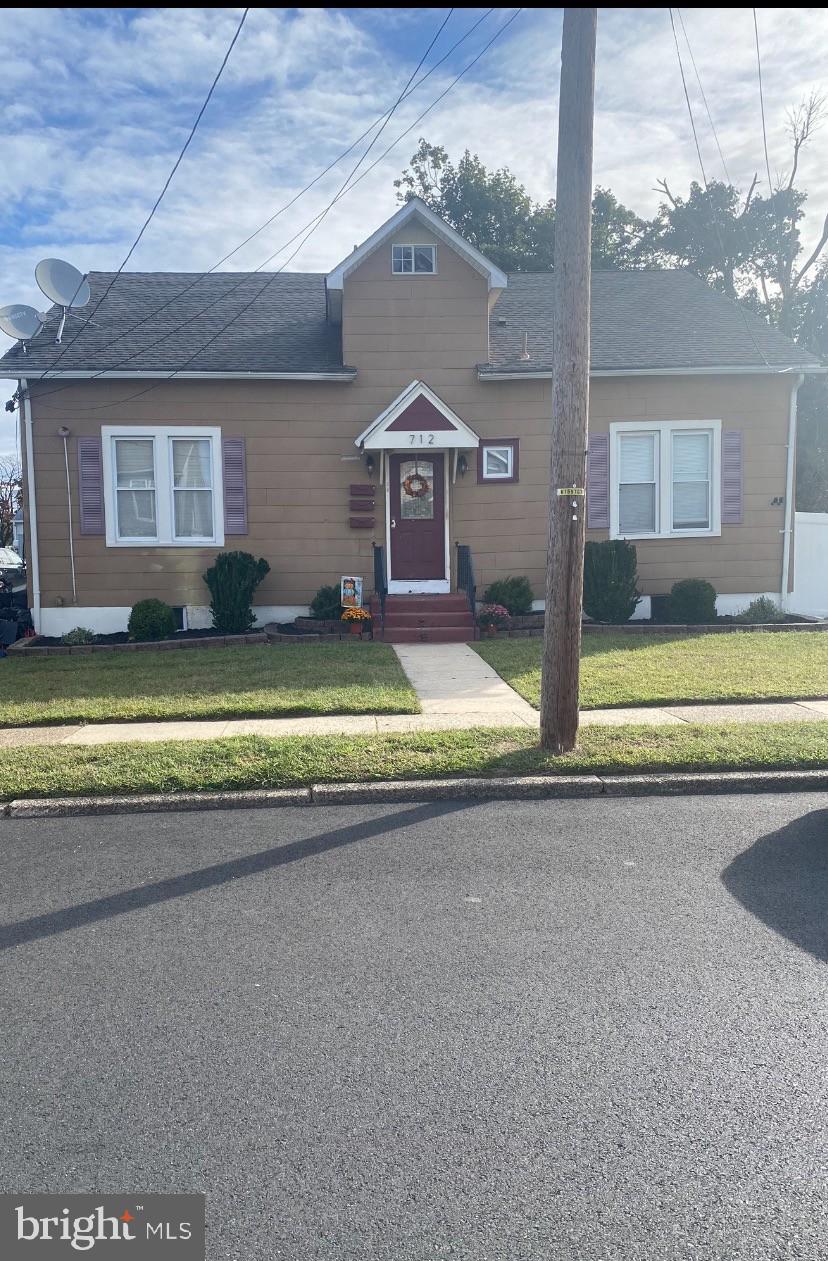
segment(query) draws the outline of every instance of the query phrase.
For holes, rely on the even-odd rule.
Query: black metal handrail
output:
[[[457,544],[457,583],[458,591],[462,591],[466,594],[472,616],[476,615],[476,590],[473,563],[470,546]]]
[[[384,633],[384,625],[385,605],[387,593],[387,585],[385,555],[385,548],[381,545],[373,544],[374,584],[374,591],[379,601],[380,610],[381,629]]]

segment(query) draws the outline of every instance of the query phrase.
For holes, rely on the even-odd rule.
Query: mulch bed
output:
[[[268,637],[264,631],[238,635],[226,635],[212,629],[180,631],[172,638],[153,641],[130,641],[125,632],[97,636],[94,644],[78,645],[63,645],[60,638],[41,636],[21,639],[7,649],[10,654],[41,655],[49,656],[64,655],[88,655],[103,651],[128,651],[172,650],[185,648],[260,645],[268,643]]]

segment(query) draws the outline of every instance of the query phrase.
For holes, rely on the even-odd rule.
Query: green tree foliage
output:
[[[399,200],[404,203],[417,195],[473,245],[505,271],[546,271],[554,264],[555,202],[534,203],[525,188],[507,168],[489,171],[478,157],[467,150],[455,165],[444,148],[421,139],[408,167],[395,183]],[[593,202],[593,266],[601,269],[640,266],[647,255],[641,251],[647,224],[620,203],[610,191],[597,188]]]

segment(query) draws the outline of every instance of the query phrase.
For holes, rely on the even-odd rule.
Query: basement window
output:
[[[436,245],[392,245],[392,274],[436,274]]]

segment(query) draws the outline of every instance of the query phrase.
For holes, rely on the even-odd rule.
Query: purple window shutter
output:
[[[722,434],[721,465],[721,524],[743,524],[743,467],[742,430],[724,430]]]
[[[589,435],[587,458],[587,528],[608,529],[610,524],[610,440],[608,434]]]
[[[248,533],[246,466],[245,439],[241,438],[227,438],[222,440],[223,465],[224,532],[228,535],[243,535]]]
[[[102,451],[102,441],[99,435],[77,438],[80,534],[85,535],[105,535],[105,519]]]

